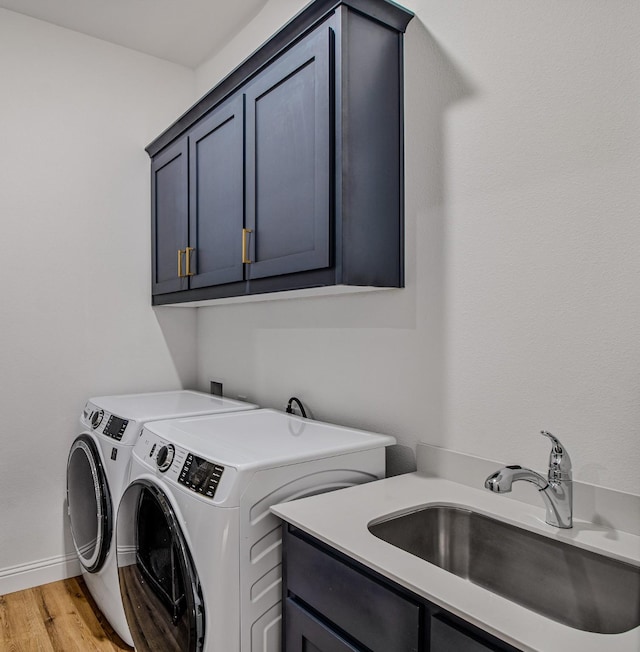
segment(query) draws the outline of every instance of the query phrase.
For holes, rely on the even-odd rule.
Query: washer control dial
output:
[[[158,451],[156,458],[156,463],[159,471],[164,473],[169,469],[173,461],[175,454],[175,449],[173,445],[169,444],[167,445],[163,445]]]
[[[97,429],[100,425],[104,417],[104,410],[100,409],[93,412],[90,417],[90,422],[93,429]]]

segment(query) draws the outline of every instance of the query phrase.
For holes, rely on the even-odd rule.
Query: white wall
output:
[[[64,508],[66,458],[71,443],[78,432],[77,419],[87,397],[99,394],[177,388],[195,384],[195,310],[153,310],[150,305],[149,162],[143,147],[194,101],[194,71],[0,9],[0,213],[3,229],[0,245],[0,268],[2,275],[2,308],[0,315],[0,578],[20,565],[57,560],[70,550]]]
[[[578,479],[640,494],[640,260],[639,179],[640,167],[640,5],[634,0],[543,0],[533,3],[516,0],[405,0],[416,14],[405,40],[407,288],[370,294],[268,302],[199,309],[149,307],[149,163],[143,147],[301,8],[306,0],[270,0],[264,10],[218,55],[195,72],[0,9],[0,213],[5,228],[0,243],[3,309],[0,313],[0,519],[0,580],[18,568],[59,560],[71,549],[63,511],[66,456],[77,429],[77,416],[88,395],[208,385],[209,378],[224,380],[226,392],[280,408],[291,394],[299,395],[317,418],[393,433],[405,447],[394,458],[393,470],[411,469],[414,445],[421,440],[462,452],[543,468],[548,447],[535,433],[544,426],[562,437],[572,454]]]
[[[222,380],[228,394],[241,393],[262,404],[281,407],[292,393],[302,398],[319,418],[395,434],[410,453],[418,440],[487,458],[545,468],[548,446],[537,434],[542,427],[557,433],[571,452],[577,479],[640,494],[640,190],[640,48],[640,4],[635,0],[540,0],[534,3],[517,0],[408,0],[404,3],[416,13],[405,39],[406,217],[407,287],[403,290],[361,295],[257,303],[198,309],[198,378],[203,390],[211,377]],[[197,70],[198,93],[204,92],[270,36],[275,29],[304,5],[304,1],[271,0],[261,14],[212,60]],[[396,459],[394,470],[412,468],[409,455]]]

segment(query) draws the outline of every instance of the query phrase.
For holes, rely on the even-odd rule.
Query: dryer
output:
[[[385,447],[396,442],[393,437],[323,423],[272,410],[259,409],[255,411],[157,422],[146,425],[132,453],[130,481],[120,504],[116,530],[118,570],[125,613],[137,652],[281,652],[281,521],[270,512],[271,504],[378,479],[385,475]]]
[[[128,480],[131,452],[138,439],[144,424],[152,420],[225,412],[250,410],[258,407],[252,404],[193,391],[169,391],[141,394],[95,397],[88,401],[80,417],[80,433],[73,442],[69,453],[67,467],[67,506],[73,542],[87,586],[100,609],[119,636],[129,644],[133,642],[127,626],[120,595],[113,533],[118,504]]]

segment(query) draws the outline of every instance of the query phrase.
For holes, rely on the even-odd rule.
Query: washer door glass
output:
[[[200,585],[188,547],[171,503],[161,489],[147,481],[138,480],[127,489],[119,506],[116,533],[119,582],[125,613],[135,646],[136,652],[201,652],[204,641],[204,610]]]
[[[74,442],[70,450],[67,467],[67,502],[73,542],[81,563],[88,572],[97,572],[103,565],[108,552],[111,539],[112,525],[111,499],[105,474],[95,442],[89,435],[81,435]]]

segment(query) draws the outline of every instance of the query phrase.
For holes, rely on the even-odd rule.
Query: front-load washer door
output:
[[[205,615],[201,589],[192,558],[174,510],[165,493],[157,486],[146,480],[137,480],[128,487],[120,503],[116,528],[116,546],[120,587],[125,613],[135,646],[136,652],[201,652],[204,644]]]
[[[81,564],[89,572],[96,572],[101,569],[108,553],[111,540],[113,520],[111,498],[103,466],[95,443],[91,436],[85,434],[79,436],[73,443],[69,453],[67,468],[67,504],[73,542]]]

